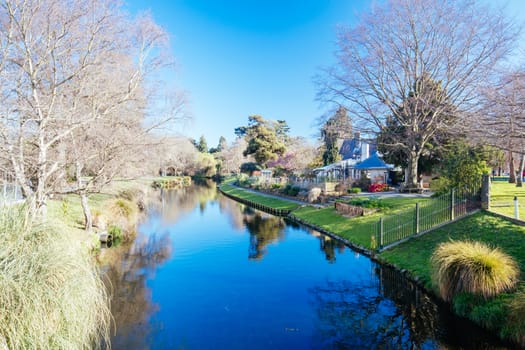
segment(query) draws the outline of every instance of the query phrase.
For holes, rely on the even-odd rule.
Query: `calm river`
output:
[[[111,248],[111,263],[105,268],[112,285],[114,296],[112,307],[117,330],[112,340],[113,349],[494,349],[505,349],[504,345],[467,322],[458,319],[392,270],[386,269],[335,241],[316,232],[287,222],[283,219],[253,210],[219,194],[213,184],[163,192],[149,211],[149,215],[140,227],[137,239],[131,246]]]

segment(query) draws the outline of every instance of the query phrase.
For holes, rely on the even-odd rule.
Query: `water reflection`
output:
[[[106,273],[114,292],[112,307],[118,334],[113,338],[113,349],[163,349],[182,344],[188,348],[271,349],[459,349],[464,348],[495,349],[504,347],[471,324],[453,317],[447,309],[436,302],[394,270],[381,267],[347,248],[338,241],[275,216],[254,210],[218,194],[213,183],[160,193],[136,241],[131,245],[108,249]]]
[[[105,260],[104,273],[108,285],[112,292],[111,308],[118,336],[112,339],[112,345],[114,349],[148,349],[149,337],[153,330],[153,325],[149,323],[149,319],[160,307],[151,301],[151,290],[147,288],[146,279],[154,277],[155,269],[171,256],[171,243],[169,234],[153,234],[148,236],[139,235],[132,245],[124,245],[104,251],[101,258]]]
[[[247,206],[244,211],[244,222],[250,234],[249,243],[249,251],[248,255],[249,259],[262,259],[266,253],[266,246],[272,243],[284,239],[284,229],[286,225],[283,218],[260,212],[256,212]]]
[[[194,210],[198,206],[202,215],[205,211],[207,203],[216,199],[218,195],[216,188],[216,183],[210,180],[202,180],[196,185],[185,187],[175,190],[167,190],[161,189],[155,193],[155,198],[151,199],[148,204],[148,210],[156,216],[159,216],[164,224],[174,225],[178,220]]]
[[[369,348],[392,349],[480,349],[485,350],[506,349],[499,340],[487,334],[481,329],[470,322],[454,317],[445,306],[441,306],[415,285],[399,273],[391,268],[376,266],[374,270],[378,278],[370,281],[354,280],[328,281],[311,289],[312,302],[317,314],[315,347],[326,349],[360,349]]]

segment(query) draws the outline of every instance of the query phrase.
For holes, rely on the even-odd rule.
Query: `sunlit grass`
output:
[[[287,210],[293,210],[299,207],[300,205],[291,201],[275,198],[255,193],[233,186],[228,183],[220,185],[221,190],[226,193],[232,196],[257,203],[274,209]]]
[[[58,232],[44,225],[32,225],[25,215],[24,208],[9,208],[0,210],[0,289],[0,346],[3,342],[10,349],[90,349],[100,347],[101,342],[108,341],[111,315],[108,304],[108,296],[92,257],[86,247],[67,237],[67,232]]]
[[[487,212],[480,212],[442,227],[415,239],[406,242],[381,253],[379,258],[391,264],[395,265],[398,269],[410,271],[411,275],[417,278],[429,290],[433,290],[432,277],[432,271],[430,261],[432,254],[440,244],[454,240],[473,240],[481,242],[493,247],[497,247],[515,260],[519,267],[521,272],[519,279],[522,284],[525,279],[525,227],[517,225],[507,220],[494,216]],[[516,339],[517,331],[509,331],[508,319],[509,311],[507,305],[518,296],[518,292],[508,292],[489,300],[479,297],[470,297],[466,294],[459,295],[454,300],[454,310],[460,315],[468,318],[508,338]]]
[[[364,216],[351,218],[346,217],[338,213],[333,206],[319,209],[312,206],[307,206],[294,211],[293,215],[309,223],[327,230],[344,238],[355,244],[369,249],[374,248],[374,238],[377,232],[377,227],[380,217],[388,215],[397,215],[400,220],[411,220],[415,214],[414,213],[416,203],[424,203],[431,199],[424,197],[388,197],[381,200],[386,207],[382,210],[372,214]]]
[[[491,183],[490,196],[490,210],[497,213],[511,217],[514,217],[514,197],[517,197],[519,205],[519,216],[521,220],[525,220],[525,187],[518,187],[514,184],[502,181],[495,181]]]
[[[439,244],[432,255],[431,260],[433,271],[433,281],[443,299],[450,302],[455,295],[464,292],[481,296],[487,299],[514,288],[518,280],[519,274],[519,269],[513,258],[496,248],[492,248],[482,243],[474,241],[453,241]]]

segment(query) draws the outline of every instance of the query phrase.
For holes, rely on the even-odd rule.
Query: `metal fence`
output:
[[[398,214],[390,216],[381,217],[376,228],[376,240],[379,250],[384,250],[396,245],[414,236],[425,233],[425,232],[473,212],[481,207],[480,192],[480,187],[476,186],[474,189],[453,190],[448,193],[430,199],[430,200],[416,204],[414,208]]]

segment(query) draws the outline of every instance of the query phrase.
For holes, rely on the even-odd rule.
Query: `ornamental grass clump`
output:
[[[433,282],[437,287],[442,298],[447,301],[451,301],[458,293],[469,293],[481,296],[486,299],[490,298],[502,292],[514,289],[519,279],[519,269],[517,263],[509,256],[496,248],[491,248],[479,242],[461,241],[456,241],[440,244],[432,256],[431,261],[433,272]]]
[[[95,264],[87,249],[79,243],[66,238],[67,232],[56,232],[42,225],[33,224],[28,217],[24,208],[0,208],[0,349],[85,349],[100,348],[102,344],[109,345],[110,313],[108,296]]]

